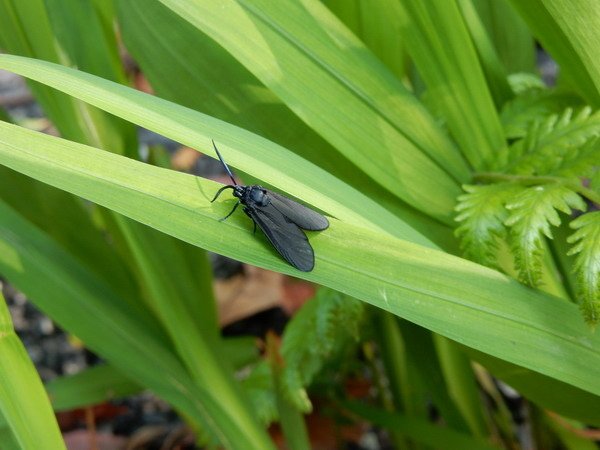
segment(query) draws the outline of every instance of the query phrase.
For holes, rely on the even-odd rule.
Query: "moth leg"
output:
[[[234,213],[237,208],[241,203],[242,202],[238,201],[230,212],[224,217],[220,219],[219,218],[219,222],[226,220],[229,217]]]
[[[253,219],[254,228],[253,229],[253,234],[255,235],[257,227],[256,223]]]
[[[211,203],[214,202],[223,191],[229,188],[234,189],[236,188],[232,185],[228,185],[219,189],[216,193],[214,197],[211,201]]]

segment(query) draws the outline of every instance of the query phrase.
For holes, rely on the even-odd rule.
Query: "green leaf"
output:
[[[456,343],[435,333],[433,337],[440,365],[443,372],[444,380],[451,398],[467,423],[472,434],[481,438],[488,434],[488,429],[485,417],[486,413],[485,406],[481,402],[481,394],[480,387],[476,378],[472,362]]]
[[[53,449],[66,449],[55,417],[38,374],[23,345],[17,336],[13,328],[8,308],[0,292],[0,357],[2,361],[0,365],[0,418],[4,419],[14,441],[20,449],[30,449],[39,448],[40,442]],[[5,245],[0,240],[0,253],[18,264],[19,255],[14,253],[11,248]]]
[[[366,45],[398,78],[402,79],[406,74],[407,61],[402,41],[398,37],[401,27],[398,3],[393,1],[379,0],[374,2],[370,0],[324,0],[323,3],[358,37],[363,41]]]
[[[2,121],[11,123],[13,122],[10,116],[6,110],[2,107],[0,105],[0,121]]]
[[[451,133],[472,167],[477,170],[484,170],[490,167],[495,153],[505,145],[502,131],[490,92],[474,46],[456,2],[441,0],[426,2],[418,0],[406,0],[402,2],[402,36],[405,40],[407,50],[413,59],[428,89],[429,95],[435,98]]]
[[[30,222],[43,229],[60,245],[110,284],[124,297],[132,300],[140,296],[132,279],[131,272],[122,259],[116,254],[106,238],[104,230],[100,229],[89,214],[89,205],[84,204],[81,200],[65,192],[37,181],[4,167],[0,167],[0,198],[15,209]]]
[[[586,101],[596,107],[600,107],[600,94],[599,83],[600,63],[595,56],[599,33],[596,25],[600,17],[600,4],[593,1],[578,2],[577,8],[573,8],[573,2],[566,0],[511,0],[511,4],[525,21],[534,35],[557,62],[561,69],[561,74],[569,83],[570,87],[580,93]]]
[[[599,168],[597,163],[600,159],[600,137],[590,138],[583,146],[572,148],[564,157],[560,165],[555,171],[556,175],[576,180],[580,183],[582,178],[592,178]]]
[[[542,121],[534,122],[525,138],[517,142],[511,146],[505,170],[511,173],[529,175],[533,174],[538,175],[554,174],[559,170],[563,161],[572,150],[582,146],[591,140],[600,136],[600,111],[592,114],[590,108],[584,107],[574,117],[572,108],[568,108],[560,115],[553,115]]]
[[[59,62],[122,84],[127,84],[127,79],[122,66],[118,48],[113,29],[106,30],[103,26],[99,12],[91,0],[44,0],[46,7],[40,9],[47,14],[53,31],[53,37],[60,47],[61,58],[51,62]],[[87,140],[81,142],[137,158],[137,140],[135,127],[124,121],[83,103],[76,102],[78,110],[76,112],[78,121],[84,132],[87,128]],[[52,96],[60,96],[60,93],[52,92]]]
[[[582,63],[574,65],[563,64],[563,53],[555,56],[561,68],[577,81],[587,75],[594,84],[595,90],[588,89],[587,83],[580,86],[586,97],[595,107],[600,107],[600,62],[595,54],[600,33],[597,26],[600,20],[600,4],[595,1],[578,3],[577,8],[572,8],[572,3],[567,0],[545,0],[544,5],[548,12],[566,37],[567,43],[571,44],[576,56],[572,54],[570,62],[577,58]],[[543,35],[542,44],[546,44],[547,38],[554,39],[558,38]],[[577,75],[573,72],[584,68],[585,74]]]
[[[241,2],[229,0],[217,9],[211,0],[160,0],[167,6],[218,42],[280,98],[304,121],[371,178],[408,203],[430,215],[448,223],[459,183],[468,177],[468,168],[461,155],[414,96],[410,94],[397,78],[317,0],[310,0],[300,4],[294,0]],[[308,88],[312,95],[305,95]]]
[[[56,65],[9,55],[0,55],[0,66],[34,79],[40,79],[56,88],[67,92],[119,116],[194,148],[202,148],[205,153],[215,155],[210,139],[217,141],[220,149],[232,166],[237,167],[298,198],[302,199],[340,219],[363,226],[386,231],[391,234],[427,245],[434,246],[428,239],[360,192],[354,189],[312,164],[281,147],[258,136],[200,113],[94,76]]]
[[[517,73],[513,73],[508,76],[508,80],[512,90],[517,95],[525,94],[524,93],[529,90],[547,90],[547,87],[543,79],[539,75],[532,73],[521,72]],[[577,98],[581,101],[580,97],[575,97]]]
[[[513,197],[506,207],[511,213],[504,223],[511,228],[510,238],[517,268],[519,272],[519,279],[524,283],[530,286],[537,286],[540,280],[542,268],[543,236],[552,239],[550,225],[559,226],[561,222],[557,210],[569,215],[572,208],[583,211],[588,207],[579,195],[561,183],[552,183],[526,188]]]
[[[500,59],[508,73],[523,72],[536,72],[535,55],[535,43],[530,31],[523,20],[512,7],[509,2],[492,0],[473,0],[474,5],[492,41]]]
[[[486,78],[488,86],[493,97],[497,109],[508,100],[514,96],[513,92],[509,84],[507,71],[500,60],[492,41],[475,6],[471,0],[459,0],[458,4],[461,10],[462,15],[478,54],[480,62]]]
[[[577,230],[566,240],[574,246],[567,254],[576,256],[574,268],[577,277],[577,288],[580,305],[587,323],[595,326],[600,320],[600,210],[584,214],[571,222],[570,226]]]
[[[317,134],[307,126],[255,77],[228,53],[208,36],[158,1],[134,0],[118,0],[117,5],[123,38],[128,50],[140,66],[157,96],[223,120],[260,135],[302,155],[314,148],[315,154],[324,152],[331,156],[332,148]],[[202,66],[204,70],[189,70],[197,66]]]
[[[316,267],[313,272],[301,273],[289,266],[275,253],[262,236],[252,234],[252,226],[245,216],[235,215],[225,222],[217,221],[231,208],[231,200],[209,203],[219,184],[188,175],[154,167],[114,154],[6,124],[0,124],[0,161],[35,178],[75,193],[192,244],[256,265],[307,279],[332,288],[377,306],[464,344],[595,393],[600,391],[600,340],[600,335],[595,335],[583,326],[576,306],[544,293],[530,289],[497,272],[445,253],[332,219],[330,228],[324,232],[311,234],[310,239],[316,254]],[[82,311],[77,317],[90,316],[97,322],[96,312]],[[67,269],[55,278],[73,281]],[[76,321],[65,328],[74,329],[80,325]],[[514,342],[519,342],[519,352],[514,351]],[[82,308],[87,302],[78,301]]]
[[[4,421],[2,416],[0,416],[0,441],[4,445],[3,450],[22,450],[22,446],[18,442],[8,426]]]
[[[433,340],[433,334],[423,328],[406,321],[400,321],[400,328],[404,341],[411,344],[404,347],[407,354],[407,363],[414,372],[419,383],[423,388],[427,396],[439,411],[440,415],[448,426],[456,431],[467,432],[468,428],[467,424],[456,404],[450,396],[445,384],[444,376]]]
[[[70,64],[90,73],[125,84],[126,76],[121,65],[118,51],[112,33],[106,36],[99,13],[94,4],[94,0],[44,0],[54,34]]]
[[[56,378],[47,383],[45,387],[55,411],[69,410],[83,407],[138,393],[144,388],[137,383],[127,377],[110,365],[104,364],[86,369],[74,375]]]
[[[466,185],[462,188],[467,192],[458,198],[459,203],[456,208],[457,214],[456,221],[461,223],[456,230],[456,234],[461,240],[461,249],[466,257],[474,261],[490,267],[498,267],[497,255],[499,240],[504,239],[506,235],[506,228],[504,223],[508,216],[505,204],[524,188],[514,183],[498,183],[486,185]]]
[[[38,83],[30,82],[29,86],[46,113],[63,137],[84,143],[106,148],[119,153],[135,151],[135,131],[130,125],[114,118],[102,111]],[[47,11],[45,0],[32,0],[25,2],[17,0],[1,0],[0,5],[0,46],[4,51],[20,55],[38,58],[55,63],[63,63],[67,58],[63,49],[59,48]],[[94,52],[93,58],[87,51],[82,51],[78,55],[72,54],[70,62],[81,67],[86,67],[92,59],[97,58]],[[75,21],[86,24],[88,30],[93,26],[95,15],[80,15]],[[97,36],[92,42],[98,49],[104,41],[104,36]],[[93,70],[103,66],[102,74],[106,76],[108,68],[102,64],[89,67]],[[74,40],[78,40],[77,45],[81,46],[82,35],[75,33]],[[69,7],[59,14],[68,16],[73,13]],[[61,37],[71,34],[61,26]],[[89,1],[75,2],[78,6]],[[85,60],[78,60],[77,55]]]

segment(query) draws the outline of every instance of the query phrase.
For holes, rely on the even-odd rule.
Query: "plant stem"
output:
[[[483,172],[479,173],[474,173],[473,180],[477,182],[496,182],[500,181],[515,182],[525,185],[531,185],[551,183],[561,183],[566,185],[578,193],[596,204],[600,205],[600,194],[593,190],[586,187],[581,184],[562,177],[546,176],[520,175],[509,174],[493,172]]]

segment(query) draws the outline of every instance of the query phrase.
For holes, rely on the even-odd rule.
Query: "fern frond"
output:
[[[587,324],[596,325],[600,320],[600,211],[594,211],[583,215],[571,222],[570,226],[577,230],[566,240],[574,245],[567,254],[576,256],[574,268],[577,278],[577,289],[580,306]]]
[[[573,150],[583,146],[588,142],[600,136],[600,112],[592,114],[590,107],[584,107],[575,116],[572,109],[568,108],[560,115],[553,115],[542,121],[537,121],[533,123],[525,137],[511,146],[503,156],[506,172],[523,175],[550,175],[555,173],[561,166],[564,160]]]
[[[259,419],[262,424],[267,425],[278,420],[278,413],[275,389],[273,381],[273,376],[271,366],[264,360],[255,365],[247,376],[240,382],[243,388],[252,404],[254,413]]]
[[[560,183],[553,183],[526,188],[515,196],[505,207],[511,212],[509,216],[505,221],[505,225],[510,227],[510,240],[520,281],[531,286],[538,286],[541,277],[542,259],[542,241],[544,236],[552,240],[550,225],[557,226],[561,223],[557,210],[570,215],[572,209],[586,210],[586,204],[579,195],[568,187]]]
[[[560,113],[570,106],[576,106],[581,104],[581,99],[573,94],[554,90],[538,89],[540,88],[533,89],[529,88],[504,105],[501,111],[500,116],[501,122],[503,126],[506,138],[511,139],[523,138],[531,127],[536,121],[541,121],[550,115]]]
[[[578,179],[592,177],[598,169],[600,162],[600,138],[596,137],[591,139],[582,146],[573,148],[569,152],[565,154],[560,164],[554,172],[555,175],[567,178],[574,178]]]
[[[345,349],[348,343],[358,339],[358,333],[365,309],[362,302],[333,290],[322,287],[315,298],[304,305],[287,326],[284,333],[281,349],[281,353],[285,363],[281,378],[281,387],[288,400],[302,412],[310,412],[312,406],[305,389],[311,382],[324,365],[326,361]]]
[[[526,72],[518,72],[516,73],[512,73],[508,75],[508,82],[512,91],[515,95],[519,96],[529,91],[547,90],[547,87],[541,77],[537,74]]]
[[[481,264],[491,267],[497,268],[497,260],[496,256],[498,248],[499,240],[505,237],[506,233],[504,222],[508,215],[505,204],[524,188],[517,184],[511,183],[499,183],[487,185],[466,185],[462,188],[467,192],[458,198],[458,204],[455,209],[459,213],[455,219],[462,224],[454,231],[461,241],[460,245],[465,257]]]

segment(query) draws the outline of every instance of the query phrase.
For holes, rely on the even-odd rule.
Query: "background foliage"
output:
[[[361,418],[385,429],[397,448],[514,448],[518,441],[494,374],[527,398],[533,437],[541,448],[594,448],[573,430],[600,423],[600,337],[591,330],[600,318],[600,124],[597,109],[600,97],[599,4],[590,1],[538,0],[532,2],[480,0],[391,1],[225,0],[217,8],[212,0],[0,0],[0,68],[25,76],[33,93],[61,137],[29,131],[2,112],[0,127],[0,274],[26,294],[36,305],[105,360],[106,365],[46,385],[56,410],[102,401],[110,390],[124,395],[147,387],[172,404],[198,433],[199,442],[241,449],[273,448],[264,425],[278,420],[290,448],[310,448],[302,416],[313,408],[310,393],[326,399],[344,420]],[[215,139],[229,163],[250,179],[304,201],[331,217],[331,229],[310,235],[318,259],[314,272],[301,274],[283,262],[240,214],[223,223],[217,221],[232,207],[229,199],[210,204],[217,183],[140,161],[135,124],[215,157],[209,140]],[[270,337],[263,357],[247,342],[221,338],[206,250],[315,282],[323,286],[287,327],[280,344]],[[63,448],[56,422],[40,389],[3,389],[0,398],[0,434],[15,448],[33,448],[26,441],[43,435],[52,448]],[[3,380],[39,384],[5,313],[0,328]],[[344,378],[366,372],[378,394],[368,403],[349,400],[341,386]],[[536,72],[534,38],[561,67],[557,85],[548,88]],[[155,97],[135,90],[122,63],[123,45],[155,90]],[[545,410],[574,420],[572,428],[562,427]],[[241,383],[234,375],[244,367]],[[23,416],[32,426],[24,432]]]

